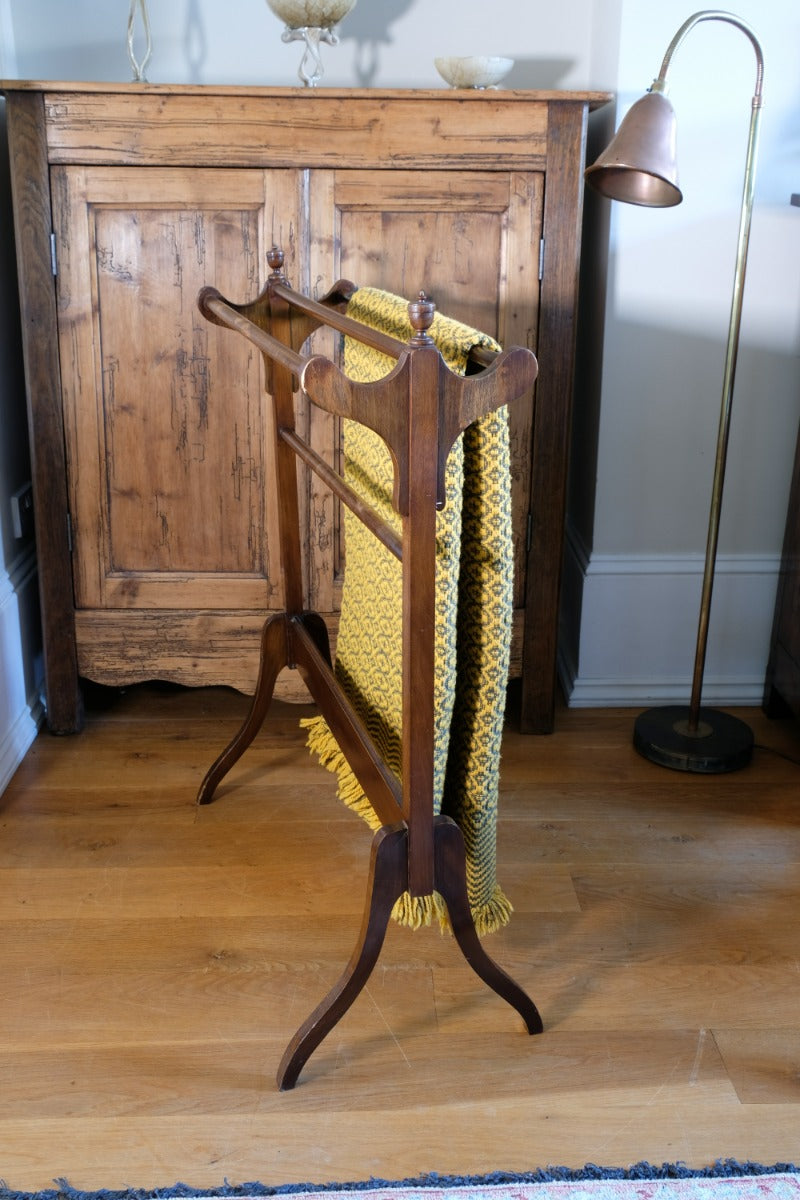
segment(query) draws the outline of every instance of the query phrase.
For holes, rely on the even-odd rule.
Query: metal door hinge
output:
[[[67,513],[66,517],[68,548],[69,553],[73,554],[73,532],[71,514]]]
[[[539,252],[538,275],[539,281],[541,282],[543,278],[544,270],[545,244],[545,239],[541,237],[540,241]]]
[[[55,278],[58,274],[56,240],[56,236],[55,232],[50,232],[50,248],[51,268],[52,274]]]

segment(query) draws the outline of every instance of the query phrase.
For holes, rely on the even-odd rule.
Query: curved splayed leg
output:
[[[436,888],[445,900],[456,940],[469,965],[483,981],[521,1015],[530,1034],[541,1033],[543,1026],[541,1017],[535,1005],[524,990],[486,953],[476,931],[469,903],[466,886],[466,866],[463,836],[459,828],[449,817],[438,817],[435,822],[434,836]]]
[[[403,825],[383,826],[375,835],[372,845],[366,907],[358,943],[340,979],[296,1033],[285,1051],[277,1073],[278,1086],[282,1091],[293,1088],[306,1061],[351,1005],[368,980],[379,955],[394,905],[406,889],[408,876],[407,828]]]
[[[285,614],[276,614],[267,620],[262,631],[259,676],[248,714],[243,724],[235,736],[209,769],[199,789],[197,804],[207,804],[211,802],[218,784],[250,745],[261,728],[271,701],[277,676],[282,668],[287,665],[287,619]]]

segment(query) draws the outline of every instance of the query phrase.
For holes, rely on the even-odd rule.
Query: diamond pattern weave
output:
[[[496,825],[500,755],[511,632],[513,574],[508,423],[505,407],[478,420],[457,440],[447,462],[445,507],[437,515],[434,811],[450,815],[462,829],[467,851],[467,884],[475,925],[481,935],[506,923],[512,908],[496,881]],[[399,778],[401,774],[402,702],[401,654],[402,604],[401,565],[347,508],[344,512],[346,566],[334,672],[385,760]],[[396,530],[401,520],[391,507],[393,475],[389,453],[383,441],[367,427],[344,421],[344,477]],[[380,823],[322,717],[306,721],[309,748],[338,776],[339,796],[375,828]],[[351,299],[347,314],[406,343],[413,334],[405,300],[377,289],[360,288]],[[478,345],[499,349],[491,338],[437,313],[429,331],[449,368],[463,375],[471,347]],[[345,342],[344,372],[353,380],[369,382],[388,374],[395,362],[349,337]],[[437,918],[447,929],[445,904],[436,892],[431,897],[400,899],[393,916],[413,928]]]

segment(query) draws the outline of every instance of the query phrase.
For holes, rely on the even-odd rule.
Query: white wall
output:
[[[341,45],[323,48],[326,83],[333,86],[435,86],[441,83],[432,61],[439,54],[495,53],[512,55],[518,60],[512,82],[523,87],[581,87],[591,53],[593,0],[575,0],[560,13],[534,11],[520,16],[520,0],[493,0],[490,32],[485,29],[486,3],[475,0],[361,0],[341,25]],[[299,46],[281,43],[282,24],[262,0],[148,0],[154,52],[147,73],[150,81],[171,83],[294,85],[297,81]],[[131,78],[126,46],[127,1],[69,0],[2,0],[12,12],[19,75],[27,78],[122,80]]]
[[[581,635],[569,665],[573,704],[624,703],[688,699],[694,652],[750,108],[756,77],[756,57],[747,36],[729,24],[711,20],[696,26],[676,53],[669,73],[670,95],[678,117],[678,154],[684,203],[668,211],[613,204],[602,383],[596,449],[596,479],[573,480],[576,519],[567,562],[571,609],[577,611],[582,583]],[[762,692],[800,404],[800,211],[789,206],[790,193],[800,190],[800,80],[797,71],[800,12],[789,0],[740,0],[734,11],[752,24],[764,49],[765,75],[761,141],[704,694],[710,702],[758,703]],[[663,0],[657,10],[642,0],[623,0],[617,86],[619,118],[656,76],[669,40],[692,11],[683,0]]]
[[[583,344],[576,409],[562,673],[573,704],[634,704],[686,697],[691,671],[744,151],[755,61],[748,41],[734,29],[714,21],[697,27],[678,53],[670,73],[672,99],[678,114],[684,204],[675,210],[639,210],[587,197],[587,237],[602,244],[586,256]],[[795,0],[738,0],[734,11],[752,22],[764,46],[766,66],[762,141],[705,694],[715,702],[759,702],[763,681],[800,401],[798,382],[800,323],[800,210],[789,208],[789,193],[800,190],[800,77],[797,71],[800,16]],[[522,87],[605,88],[618,94],[618,116],[650,84],[672,35],[693,9],[681,0],[574,0],[570,5],[530,6],[503,0],[361,0],[342,25],[340,46],[323,48],[326,84],[340,86],[438,86],[432,60],[438,53],[498,52],[517,58],[509,84]],[[281,25],[263,0],[149,0],[154,49],[147,76],[154,82],[294,84],[301,51],[280,41]],[[120,80],[131,78],[126,49],[127,7],[125,0],[0,0],[0,65],[7,76],[25,78]],[[594,152],[600,149],[614,115],[611,108],[594,116],[589,130]],[[597,267],[610,223],[608,287]]]

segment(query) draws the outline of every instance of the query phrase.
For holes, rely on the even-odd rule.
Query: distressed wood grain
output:
[[[278,503],[259,355],[201,320],[194,305],[200,287],[211,284],[241,303],[254,299],[266,279],[266,248],[281,244],[291,285],[316,297],[341,277],[411,295],[426,288],[442,310],[536,352],[541,367],[535,404],[520,405],[511,429],[516,620],[511,673],[525,675],[521,724],[540,733],[552,728],[560,577],[572,385],[583,156],[587,112],[609,98],[602,92],[289,89],[61,83],[6,82],[23,309],[41,570],[49,727],[63,733],[81,727],[79,677],[108,684],[157,677],[187,684],[225,683],[252,690],[248,637],[231,650],[241,611],[264,616],[283,607],[283,581],[276,553]],[[345,560],[338,500],[304,468],[299,473],[298,507],[304,530],[302,577],[307,603],[335,626]],[[297,398],[297,429],[332,468],[340,462],[339,423]],[[227,633],[204,648],[164,617],[159,642],[148,614],[213,615]],[[49,268],[51,222],[58,249],[57,298]],[[331,356],[336,342],[315,335],[314,349]],[[280,694],[290,696],[294,685],[280,680]],[[541,239],[548,247],[539,281]]]

